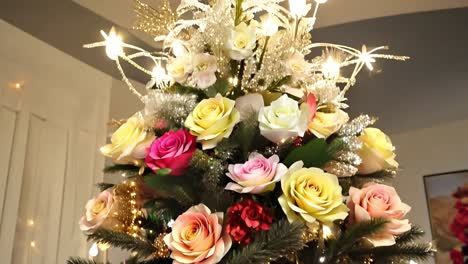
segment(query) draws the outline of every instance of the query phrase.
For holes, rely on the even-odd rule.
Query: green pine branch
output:
[[[330,259],[334,260],[341,256],[346,255],[347,252],[353,248],[362,238],[371,236],[378,233],[384,228],[388,221],[384,219],[372,219],[372,220],[359,223],[351,227],[345,232],[337,239],[329,241],[328,253]]]
[[[133,165],[123,164],[114,164],[104,168],[104,173],[127,173],[129,177],[130,176],[138,175],[140,168]]]
[[[95,261],[83,258],[77,257],[70,257],[67,261],[66,263],[69,264],[98,264]]]
[[[106,190],[115,186],[114,184],[107,183],[101,182],[103,183],[97,183],[96,185],[99,189],[101,192]]]
[[[305,226],[299,223],[290,224],[287,220],[280,220],[279,222],[275,223],[271,226],[269,231],[260,232],[251,243],[244,247],[232,251],[225,259],[222,263],[231,264],[257,264],[268,263],[272,261],[283,257],[292,252],[298,251],[305,247],[302,236],[305,230]]]
[[[373,257],[376,263],[390,263],[397,260],[401,261],[403,260],[424,261],[430,257],[432,257],[435,252],[431,245],[427,243],[416,243],[414,244],[405,244],[401,245],[397,244],[393,246],[382,247],[366,248],[356,249],[349,252],[349,256],[354,259],[362,258],[368,256]]]
[[[147,257],[154,253],[156,249],[150,241],[144,240],[137,238],[131,236],[124,233],[103,229],[98,229],[92,234],[88,235],[88,241],[91,241],[99,243],[107,243],[115,247],[116,247],[134,252],[137,252],[138,257]]]
[[[416,239],[421,238],[425,234],[424,230],[417,226],[412,226],[410,230],[407,232],[395,238],[397,244],[402,244],[414,242]]]

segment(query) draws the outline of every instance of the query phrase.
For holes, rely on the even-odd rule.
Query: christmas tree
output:
[[[107,54],[116,64],[130,90],[145,104],[145,108],[126,120],[113,123],[117,128],[109,144],[101,148],[102,154],[112,159],[115,164],[104,169],[106,173],[120,172],[126,179],[117,185],[100,183],[101,193],[87,203],[79,228],[102,249],[111,246],[131,251],[133,256],[125,263],[240,263],[406,263],[424,260],[434,253],[432,244],[416,242],[423,234],[422,230],[410,223],[406,216],[411,207],[401,200],[396,190],[389,184],[398,171],[394,146],[388,136],[374,125],[376,118],[366,115],[350,119],[346,111],[348,91],[356,84],[356,77],[362,69],[372,70],[377,59],[405,60],[409,58],[379,53],[387,47],[357,49],[337,44],[311,42],[311,35],[319,7],[327,0],[318,0],[308,3],[304,0],[289,0],[289,9],[284,7],[282,0],[183,0],[174,11],[167,0],[154,7],[135,0],[136,21],[135,28],[152,36],[162,47],[160,51],[150,52],[123,42],[114,30],[107,34],[103,32],[104,41],[86,45],[87,49],[104,46]],[[150,76],[145,96],[135,89],[122,68],[122,60]],[[141,58],[151,59],[155,66],[153,70],[146,69],[139,62]],[[68,263],[99,263],[85,258],[71,258]],[[321,50],[321,55],[313,57],[315,50]]]

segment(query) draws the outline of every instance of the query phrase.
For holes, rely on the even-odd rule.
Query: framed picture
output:
[[[456,198],[452,196],[460,188],[468,184],[468,170],[466,171],[458,171],[424,176],[424,181],[426,196],[430,217],[432,237],[436,242],[438,250],[436,257],[436,263],[452,263],[450,257],[450,253],[454,248],[459,248],[463,245],[450,230],[450,226],[457,213],[457,209],[455,208]]]

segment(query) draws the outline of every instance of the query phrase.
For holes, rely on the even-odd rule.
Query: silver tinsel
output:
[[[340,139],[344,142],[345,146],[345,150],[346,149],[350,151],[355,152],[361,149],[362,147],[362,142],[358,137],[354,136],[345,136],[347,137],[343,137]]]
[[[348,163],[355,166],[359,166],[361,164],[362,160],[356,153],[349,151],[339,151],[335,156],[336,160]]]
[[[144,98],[145,106],[144,114],[145,122],[152,128],[157,120],[170,120],[174,122],[178,125],[183,125],[187,116],[188,116],[195,107],[197,102],[197,98],[195,95],[183,94],[174,94],[162,92],[158,90],[150,90]]]
[[[357,174],[358,170],[358,168],[350,164],[344,163],[345,162],[335,161],[333,160],[329,162],[324,166],[324,170],[339,177],[351,177]]]
[[[360,115],[347,124],[343,125],[338,134],[340,136],[357,136],[361,134],[365,128],[375,123],[377,119],[368,115]]]

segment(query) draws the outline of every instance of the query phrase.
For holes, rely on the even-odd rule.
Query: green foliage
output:
[[[209,97],[215,97],[218,93],[222,95],[222,96],[226,96],[227,93],[229,89],[230,85],[227,80],[223,79],[218,79],[216,83],[213,85],[204,90],[205,94]]]
[[[108,183],[107,183],[101,182],[103,183],[97,183],[96,185],[99,189],[101,192],[108,189],[113,187],[116,185]]]
[[[340,237],[335,240],[329,241],[328,251],[329,259],[333,260],[341,256],[345,255],[364,237],[371,236],[379,232],[384,228],[388,221],[384,219],[372,219],[372,220],[359,223],[351,227],[343,233]]]
[[[67,264],[98,264],[95,261],[83,258],[75,257],[71,257],[67,260]]]
[[[420,227],[416,226],[412,226],[410,230],[407,232],[395,238],[397,244],[402,244],[414,242],[417,239],[421,238],[426,233]]]
[[[306,144],[302,146],[291,151],[287,156],[284,162],[285,165],[290,166],[295,162],[301,160],[304,162],[304,167],[323,167],[326,163],[332,159],[328,152],[328,145],[324,139],[315,139],[310,141]]]
[[[343,138],[336,138],[328,145],[327,150],[328,154],[331,156],[333,156],[340,151],[344,150],[346,148],[346,144],[345,143],[342,139]]]
[[[364,248],[356,249],[349,252],[349,256],[353,259],[359,259],[368,256],[374,257],[374,263],[393,263],[393,261],[407,261],[411,260],[419,262],[420,261],[424,261],[430,257],[435,253],[430,244],[422,243],[418,243],[416,244],[398,244],[391,246],[382,247]]]
[[[251,243],[244,247],[242,247],[236,250],[231,250],[231,253],[221,262],[228,264],[256,264],[267,263],[285,256],[293,252],[300,250],[305,247],[305,245],[302,239],[302,235],[306,227],[299,223],[290,224],[285,218],[275,223],[271,226],[269,231],[260,232]]]
[[[150,241],[135,238],[122,232],[118,232],[105,229],[98,229],[93,233],[88,236],[88,241],[91,241],[99,243],[107,243],[115,247],[131,251],[136,252],[138,257],[147,257],[154,253],[156,249]]]
[[[206,99],[208,97],[207,96],[203,91],[203,90],[195,88],[196,87],[185,86],[178,83],[176,83],[167,89],[168,92],[183,94],[193,94],[197,96],[198,100]]]
[[[152,173],[154,174],[149,174],[144,177],[145,184],[157,191],[160,194],[166,197],[170,197],[176,200],[183,205],[188,206],[194,204],[194,195],[190,192],[192,191],[185,180],[180,177],[164,176]]]
[[[274,81],[268,86],[267,91],[274,92],[279,92],[279,88],[282,86],[287,84],[291,82],[292,78],[293,77],[289,75],[277,80]]]

